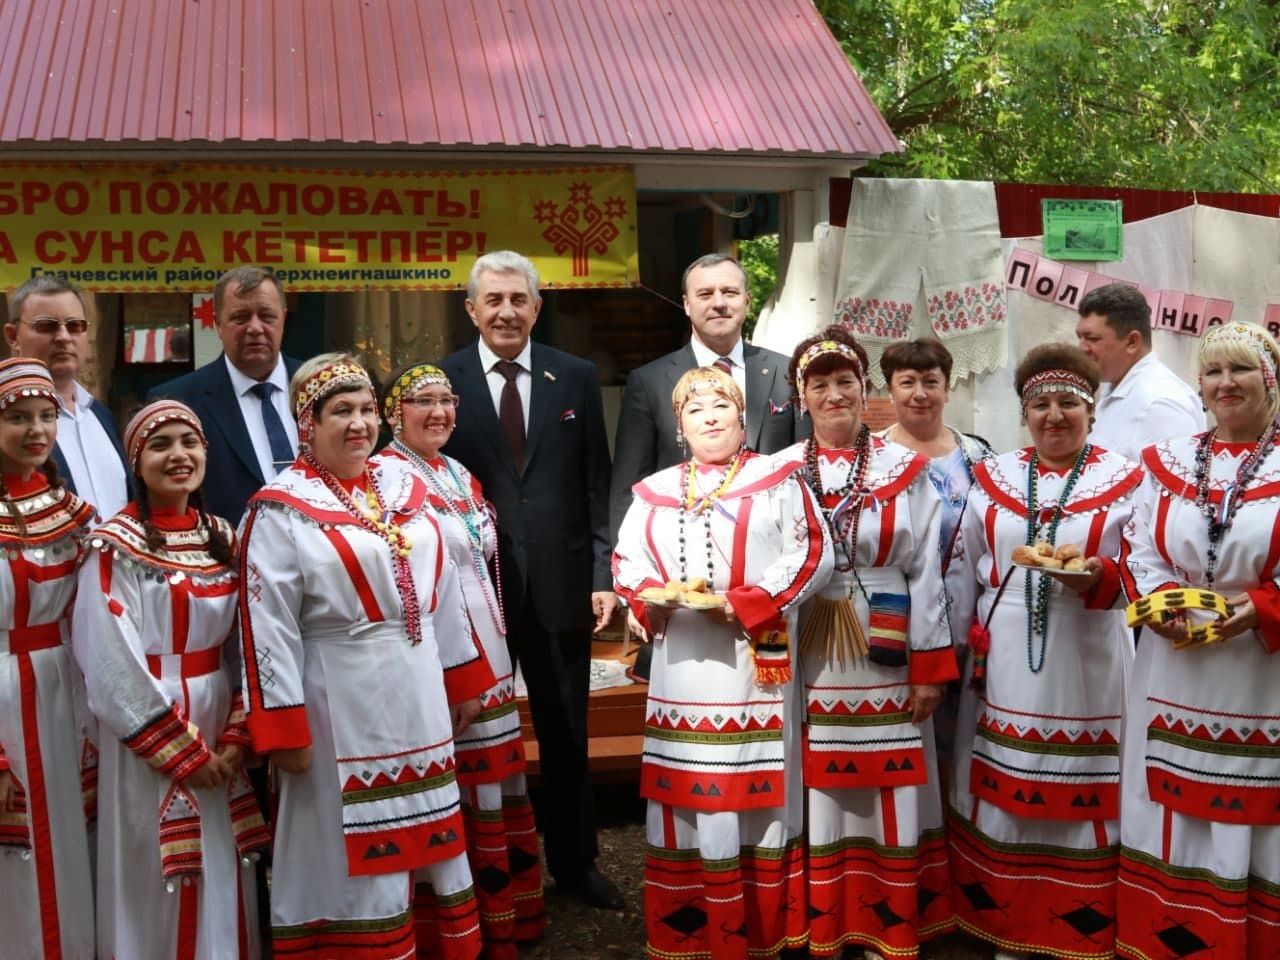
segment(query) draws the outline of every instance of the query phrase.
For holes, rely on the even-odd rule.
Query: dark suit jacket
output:
[[[192,408],[200,419],[208,442],[206,473],[202,491],[205,509],[228,520],[233,526],[238,524],[249,498],[265,484],[223,356],[218,358],[188,374],[154,388],[147,395],[148,402],[163,398],[178,399]],[[284,357],[286,372],[290,378],[299,366],[299,361]]]
[[[610,500],[611,542],[616,543],[618,530],[632,499],[632,485],[651,474],[685,460],[688,455],[677,442],[677,425],[671,401],[672,393],[680,377],[698,364],[689,344],[632,371],[627,380],[616,429]],[[769,350],[744,343],[746,443],[750,449],[765,454],[778,452],[809,433],[808,421],[799,421],[799,412],[792,402],[792,388],[786,378],[789,358]]]
[[[134,488],[132,472],[128,467],[125,453],[113,418],[108,408],[93,398],[89,409],[101,424],[120,458],[120,465],[125,474],[127,494],[131,499],[134,494]],[[55,442],[52,455],[64,484],[72,492],[78,494],[68,465],[59,445]],[[99,517],[101,521],[109,517]]]
[[[534,342],[528,433],[523,474],[517,474],[509,445],[502,430],[477,348],[474,344],[447,357],[441,364],[460,399],[456,430],[443,450],[463,463],[478,480],[497,512],[503,594],[512,623],[528,591],[542,627],[550,632],[589,629],[593,623],[590,600],[592,590],[612,590],[608,528],[609,457],[597,369],[587,361]]]

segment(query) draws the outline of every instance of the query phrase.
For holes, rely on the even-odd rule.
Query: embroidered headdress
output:
[[[1076,396],[1092,406],[1095,402],[1094,393],[1088,380],[1078,373],[1067,369],[1059,368],[1041,371],[1027,378],[1023,384],[1020,394],[1020,399],[1024,414],[1028,405],[1033,399],[1042,394],[1064,392]]]
[[[732,375],[716,367],[698,367],[683,374],[673,390],[672,403],[677,420],[677,426],[683,408],[699,393],[710,390],[736,405],[741,416],[744,410],[744,401],[742,392]]]
[[[1262,328],[1251,323],[1231,322],[1209,328],[1202,342],[1200,354],[1202,368],[1207,359],[1216,359],[1219,354],[1233,352],[1231,347],[1243,347],[1248,354],[1256,357],[1267,393],[1268,400],[1274,403],[1277,389],[1277,369],[1280,365],[1280,348],[1272,337]]]
[[[140,456],[148,438],[159,428],[173,422],[185,423],[194,430],[203,446],[207,449],[207,441],[199,418],[191,408],[177,400],[163,399],[144,406],[129,422],[125,429],[124,442],[130,469],[137,473]]]
[[[856,372],[860,380],[865,380],[865,372],[862,367],[861,361],[856,352],[846,344],[835,340],[822,340],[813,344],[805,350],[798,360],[796,366],[796,378],[799,389],[803,392],[807,368],[819,357],[826,355],[835,355],[845,359]]]
[[[373,392],[372,382],[366,370],[350,356],[339,355],[329,362],[320,364],[309,376],[298,385],[294,401],[295,415],[298,425],[299,443],[310,445],[314,435],[314,410],[317,404],[329,396],[345,389],[363,387]]]
[[[839,340],[829,338],[816,341],[805,349],[795,361],[795,385],[801,410],[807,412],[807,405],[805,399],[805,385],[809,369],[813,362],[822,357],[835,357],[854,370],[860,385],[864,402],[868,392],[867,373],[858,354],[851,346]]]
[[[396,378],[387,391],[384,399],[383,410],[384,416],[394,429],[400,425],[402,410],[401,402],[403,398],[413,396],[424,387],[434,384],[442,385],[452,393],[451,383],[446,373],[440,367],[427,363],[421,363],[408,368]]]
[[[39,397],[51,400],[61,411],[62,402],[55,389],[49,369],[43,361],[31,358],[14,357],[0,360],[0,410],[19,400],[30,397]]]

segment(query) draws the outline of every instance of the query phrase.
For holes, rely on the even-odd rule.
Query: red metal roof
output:
[[[462,150],[533,149],[867,157],[899,149],[894,138],[810,0],[184,0],[5,0],[0,5],[0,144],[32,146],[50,142],[108,146],[163,142],[185,144],[409,145]]]

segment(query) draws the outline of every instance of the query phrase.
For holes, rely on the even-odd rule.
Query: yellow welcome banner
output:
[[[634,175],[628,167],[422,172],[256,168],[248,166],[0,163],[0,286],[11,290],[35,274],[56,273],[97,292],[207,291],[225,269],[241,265],[261,265],[277,271],[287,289],[301,291],[384,290],[448,290],[463,287],[475,258],[489,250],[514,249],[533,259],[548,287],[612,287],[638,283]]]

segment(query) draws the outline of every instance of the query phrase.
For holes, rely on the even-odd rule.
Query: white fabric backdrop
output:
[[[1190,206],[1155,218],[1124,224],[1124,259],[1113,263],[1074,262],[1070,265],[1152,287],[1175,290],[1234,302],[1233,319],[1262,323],[1267,303],[1280,303],[1280,220],[1201,206]],[[1028,442],[1013,388],[1013,369],[1030,347],[1055,340],[1075,343],[1076,311],[1008,289],[1007,365],[978,378],[969,378],[954,386],[946,420],[957,428],[982,435],[1000,452]],[[831,322],[835,288],[842,271],[838,261],[845,231],[823,224],[817,228],[813,242],[797,243],[783,285],[769,299],[757,325],[754,342],[788,355],[799,341]],[[1194,386],[1199,339],[1156,329],[1152,342],[1157,356]],[[1042,254],[1041,237],[1005,238],[1001,243],[1006,260],[1015,246]],[[958,236],[963,234],[963,224],[955,225]]]

